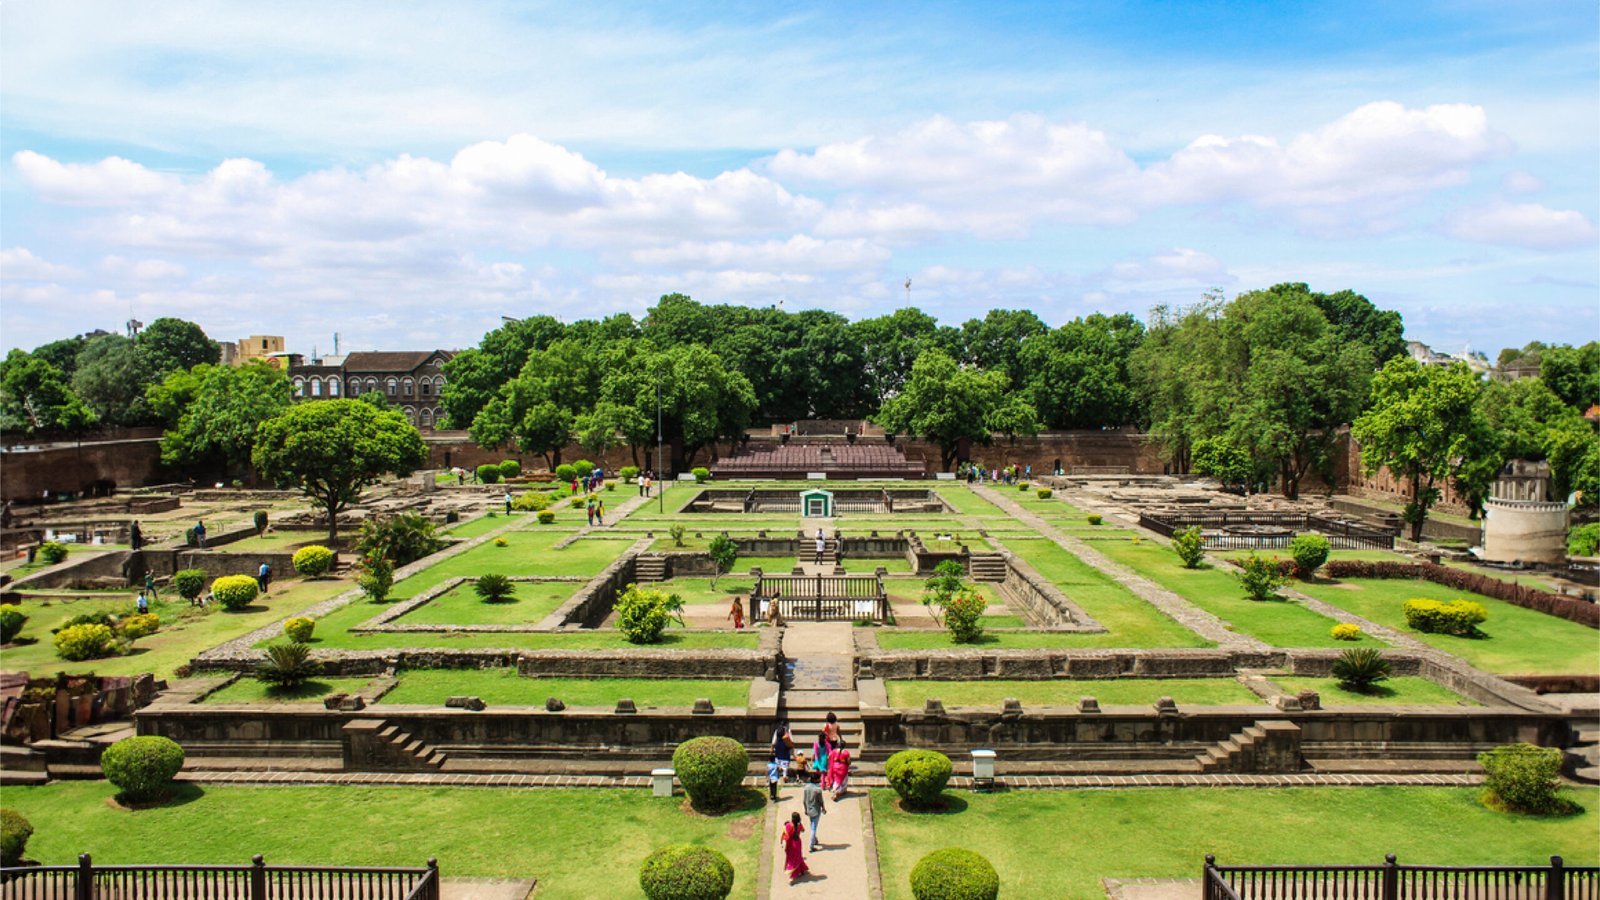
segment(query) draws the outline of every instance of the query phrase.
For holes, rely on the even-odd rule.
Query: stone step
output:
[[[41,785],[49,782],[50,777],[47,771],[0,769],[0,786],[16,786]]]
[[[17,773],[28,772],[45,772],[47,764],[47,760],[43,753],[36,752],[26,747],[3,745],[0,749],[0,773],[13,772]]]
[[[48,777],[53,780],[92,780],[104,778],[104,773],[100,765],[93,765],[69,763],[51,763],[48,767]]]

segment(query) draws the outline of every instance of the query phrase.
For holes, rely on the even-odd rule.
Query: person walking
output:
[[[813,852],[819,850],[818,837],[818,828],[820,819],[825,813],[824,796],[818,773],[813,773],[803,791],[803,806],[806,814],[810,821],[811,830],[809,850]]]
[[[511,493],[508,488],[504,496],[504,510],[506,515],[510,515],[512,511],[513,498]]]
[[[778,784],[782,776],[782,769],[775,752],[770,754],[767,766],[767,778],[769,789],[769,797],[772,802],[777,802],[779,798],[777,792]]]
[[[638,496],[642,497],[646,496],[648,476],[643,473],[636,477]]]
[[[794,749],[792,735],[787,722],[779,722],[774,731],[770,747],[772,757],[778,764],[780,775],[786,778],[793,757]]]
[[[200,549],[206,549],[206,529],[202,520],[197,520],[193,530],[197,547]]]
[[[789,874],[789,880],[791,884],[810,873],[802,852],[801,835],[805,829],[799,812],[794,812],[782,830],[781,841],[785,856],[785,868]]]
[[[153,598],[157,593],[153,572],[147,570],[145,574],[144,583],[144,592]]]
[[[131,549],[136,551],[142,548],[144,541],[141,527],[137,521],[132,521],[129,532]]]
[[[851,757],[842,740],[832,755],[830,763],[830,779],[834,802],[839,801],[846,793]]]
[[[818,768],[825,788],[831,784],[831,770],[833,753],[842,741],[836,713],[830,711],[826,716],[822,730],[817,742],[820,750],[819,755]]]
[[[744,628],[744,610],[741,598],[736,595],[733,599],[731,607],[727,617],[733,621],[733,627],[737,630]]]
[[[826,541],[823,530],[820,527],[817,531],[815,539],[815,551],[814,564],[821,565],[826,545]]]
[[[259,588],[262,594],[268,593],[271,579],[271,569],[268,563],[262,562],[259,567],[257,575],[257,580]]]
[[[588,524],[591,528],[594,524],[595,508],[595,500],[589,500],[586,506],[586,512]]]
[[[603,498],[597,498],[596,503],[596,524],[603,525],[604,523],[604,502]]]

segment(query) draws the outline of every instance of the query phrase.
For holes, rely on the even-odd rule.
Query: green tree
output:
[[[1582,411],[1600,402],[1600,341],[1591,341],[1579,347],[1562,345],[1545,348],[1541,356],[1540,377],[1554,393],[1570,406]]]
[[[94,416],[73,391],[60,369],[45,359],[14,348],[0,364],[0,428],[32,434],[51,431],[78,431],[93,423]]]
[[[168,466],[216,468],[226,475],[249,466],[259,425],[289,409],[291,402],[289,380],[283,371],[257,360],[240,367],[201,364],[188,371],[173,372],[165,381],[148,389],[149,404],[173,422],[162,436],[162,462]]]
[[[901,393],[886,403],[876,419],[888,429],[918,436],[940,444],[942,469],[949,470],[954,464],[962,441],[988,444],[995,430],[1023,433],[1037,429],[1036,419],[1029,423],[1023,409],[1031,413],[1031,407],[1017,405],[1020,397],[1010,394],[1005,373],[963,367],[942,350],[929,349],[919,356]]]
[[[1231,442],[1225,437],[1203,438],[1196,442],[1191,455],[1192,470],[1197,474],[1218,478],[1225,485],[1247,484],[1254,474],[1254,468],[1248,452],[1243,448]]]
[[[214,365],[220,362],[220,346],[207,337],[204,331],[195,323],[178,318],[162,317],[155,320],[140,333],[138,342],[156,379],[177,371],[186,371],[200,364]]]
[[[516,377],[532,353],[543,349],[563,335],[566,326],[551,316],[537,316],[508,322],[485,335],[478,347],[458,353],[444,364],[446,383],[439,397],[452,427],[466,428],[471,426],[479,412],[497,396],[502,386]]]
[[[720,437],[737,438],[748,424],[756,403],[755,391],[747,377],[725,364],[721,357],[704,347],[686,344],[659,351],[644,342],[635,358],[611,368],[602,388],[603,401],[612,405],[624,427],[629,444],[654,444],[657,404],[659,399],[664,441],[673,451],[671,471],[682,471],[691,465],[700,451]],[[644,425],[644,431],[631,431]]]
[[[1023,342],[1030,337],[1047,333],[1050,328],[1030,310],[989,310],[983,319],[971,319],[963,324],[964,361],[983,370],[1003,373],[1007,388],[1021,387],[1023,381],[1023,372],[1019,359]]]
[[[91,340],[78,356],[78,368],[72,379],[73,389],[100,421],[120,425],[141,425],[154,421],[154,415],[145,398],[146,388],[156,380],[150,361],[136,341],[117,335],[104,335]]]
[[[1352,425],[1352,435],[1360,445],[1363,469],[1370,475],[1384,466],[1409,485],[1412,493],[1403,517],[1411,526],[1411,540],[1420,540],[1429,509],[1440,495],[1439,483],[1460,473],[1465,464],[1498,455],[1494,435],[1477,401],[1483,386],[1465,365],[1423,366],[1409,357],[1398,357],[1388,362],[1372,381],[1372,406]]]
[[[1022,341],[1018,356],[1025,389],[1043,421],[1051,428],[1081,429],[1122,426],[1139,422],[1141,409],[1129,377],[1128,364],[1135,349],[1144,341],[1144,327],[1128,313],[1109,316],[1095,314],[1067,323],[1051,331],[1031,335]]]
[[[78,355],[89,340],[82,335],[50,342],[34,349],[32,354],[49,362],[57,367],[69,381],[76,371]]]
[[[875,407],[881,407],[882,403],[900,391],[917,357],[925,350],[935,346],[939,328],[935,318],[913,307],[905,307],[883,316],[859,320],[850,326],[851,339],[861,347],[866,384]]]
[[[265,478],[296,486],[327,515],[330,542],[337,539],[337,514],[358,499],[361,490],[386,474],[406,475],[427,461],[427,450],[417,429],[397,410],[380,411],[357,400],[343,399],[301,402],[260,425],[251,459]]]

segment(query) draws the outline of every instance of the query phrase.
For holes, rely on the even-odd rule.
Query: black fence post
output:
[[[1564,862],[1561,856],[1553,855],[1550,859],[1550,868],[1546,885],[1545,900],[1565,900],[1565,887]]]
[[[1382,875],[1382,900],[1398,900],[1398,868],[1395,854],[1386,854]]]
[[[79,864],[74,892],[76,900],[92,900],[94,893],[94,872],[90,853],[84,853],[79,856]]]
[[[437,858],[430,857],[427,861],[428,872],[426,876],[429,886],[426,892],[425,900],[439,900],[440,890],[440,879]]]
[[[1205,854],[1202,875],[1202,900],[1214,900],[1215,896],[1213,881],[1215,870],[1215,856],[1211,854]]]
[[[267,894],[267,885],[265,865],[263,855],[257,854],[252,857],[252,866],[250,872],[250,900],[266,900]]]

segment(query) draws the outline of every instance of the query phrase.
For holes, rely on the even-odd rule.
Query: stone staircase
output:
[[[665,581],[669,575],[666,557],[656,554],[645,554],[638,557],[635,562],[635,580],[639,583]]]
[[[972,553],[969,558],[969,573],[972,579],[979,582],[1003,582],[1008,574],[1008,565],[1005,558],[1001,553]]]
[[[6,745],[0,747],[0,786],[12,786],[42,784],[48,781],[50,777],[47,768],[47,760],[44,754],[26,747]]]
[[[443,768],[448,756],[441,751],[430,747],[395,725],[386,725],[377,732],[377,737],[388,749],[388,754],[395,768],[413,770],[437,770]]]
[[[796,747],[803,750],[809,755],[811,746],[821,732],[828,712],[836,713],[841,736],[854,757],[860,757],[864,741],[864,727],[859,711],[859,702],[854,691],[791,691],[785,695],[779,709],[779,718],[789,722]]]
[[[445,753],[431,747],[398,726],[381,719],[358,719],[346,723],[342,730],[344,768],[351,771],[436,771],[443,768],[448,759]]]
[[[800,551],[795,569],[793,574],[808,574],[801,566],[813,566],[817,557],[815,553],[815,534],[807,535],[802,533],[800,544]],[[824,551],[822,557],[820,567],[824,572],[829,572],[839,565],[840,558],[839,553],[840,543],[837,538],[829,537],[825,539]]]
[[[1195,760],[1201,774],[1233,774],[1297,772],[1302,768],[1300,748],[1302,731],[1297,724],[1284,720],[1265,720],[1249,726],[1196,756]]]
[[[1588,725],[1575,728],[1575,743],[1566,750],[1566,768],[1569,775],[1576,780],[1588,783],[1600,783],[1600,726],[1590,722]]]

